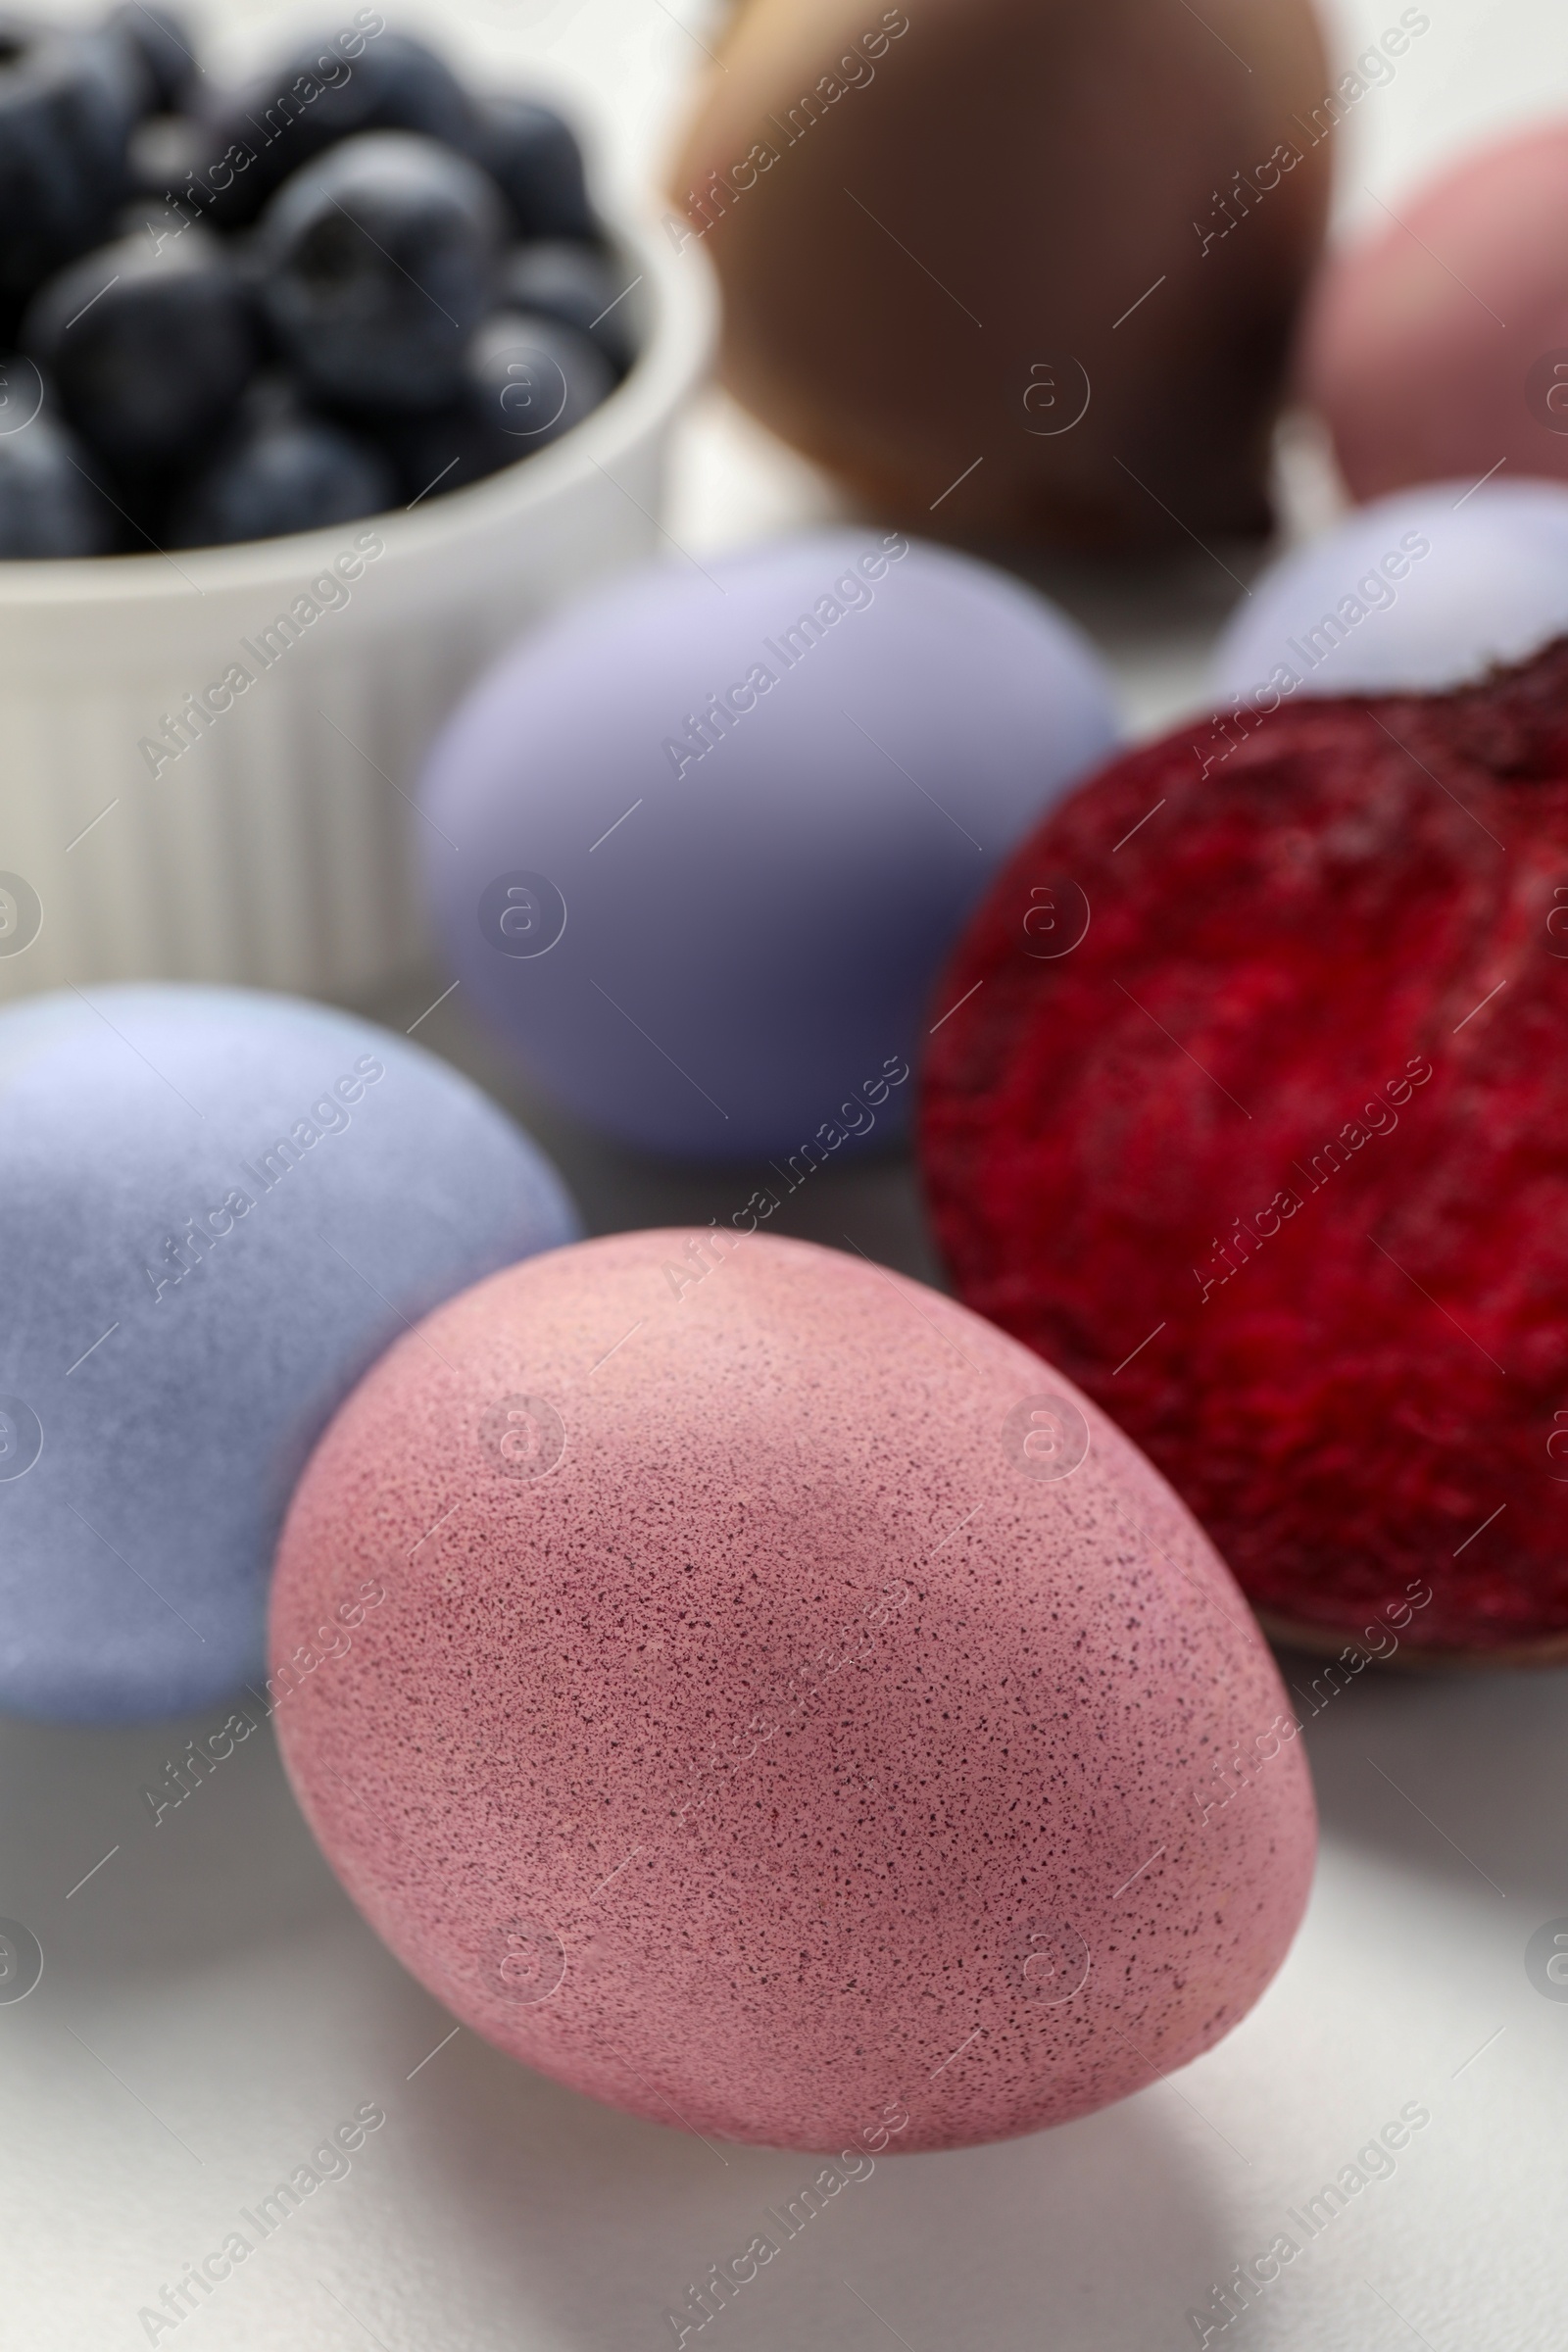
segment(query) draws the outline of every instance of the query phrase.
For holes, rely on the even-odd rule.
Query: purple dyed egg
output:
[[[911,1090],[906,1081],[939,1007],[928,997],[950,944],[1000,862],[1066,786],[1109,754],[1118,732],[1109,682],[1086,639],[1049,604],[1006,573],[869,526],[754,547],[701,566],[657,568],[581,606],[520,647],[478,685],[436,744],[423,785],[422,856],[438,926],[454,971],[530,1075],[572,1113],[628,1144],[679,1157],[781,1157],[814,1143],[900,1132]]]

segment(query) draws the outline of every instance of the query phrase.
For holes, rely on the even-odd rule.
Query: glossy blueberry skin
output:
[[[328,32],[317,40],[302,40],[273,68],[220,103],[210,122],[208,185],[212,188],[212,219],[220,228],[240,227],[255,220],[273,193],[301,167],[346,138],[376,130],[416,133],[467,154],[474,149],[478,119],[471,99],[441,57],[417,39],[389,31],[362,42],[358,54],[344,55],[341,34]]]
[[[182,15],[147,0],[123,0],[108,14],[105,28],[122,37],[135,52],[148,82],[148,112],[175,112],[184,104],[200,73],[194,34]]]
[[[468,350],[461,398],[434,412],[398,420],[383,436],[399,471],[405,499],[416,502],[432,491],[442,495],[489,475],[560,438],[598,406],[615,386],[614,372],[589,338],[553,318],[508,312],[495,314],[478,331]]]
[[[596,246],[552,238],[513,247],[503,259],[500,297],[505,308],[552,318],[589,336],[619,376],[627,372],[635,355],[629,316],[629,285],[635,273]]]
[[[514,216],[515,231],[521,238],[592,241],[599,232],[587,192],[581,150],[572,127],[553,109],[530,99],[507,96],[484,100],[478,109],[479,128],[472,151],[502,189]]]
[[[145,231],[101,248],[58,273],[36,296],[24,320],[24,347],[53,377],[67,420],[118,467],[161,466],[185,460],[226,422],[258,361],[258,338],[248,292],[218,241],[198,225],[158,247]]]
[[[116,518],[113,510],[86,475],[92,461],[69,430],[45,414],[37,414],[24,428],[0,435],[0,560],[88,557],[112,552],[116,539]]]
[[[394,414],[426,410],[460,395],[468,341],[492,305],[503,213],[497,193],[477,167],[428,140],[403,133],[370,133],[344,143],[294,176],[272,201],[259,231],[263,304],[278,347],[303,385],[320,399],[354,410]]]
[[[22,304],[51,272],[102,240],[126,184],[126,148],[131,129],[145,103],[146,87],[126,43],[111,34],[46,26],[6,12],[0,15],[0,313],[14,318]]]
[[[167,544],[177,548],[232,544],[330,526],[385,511],[397,501],[398,483],[389,458],[373,444],[335,421],[311,414],[283,384],[267,380],[254,386],[232,430],[170,508]]]

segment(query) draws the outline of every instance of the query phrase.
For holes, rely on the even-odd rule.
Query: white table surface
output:
[[[139,1791],[203,1723],[98,1734],[0,1723],[0,1916],[26,1922],[47,1956],[36,1991],[0,2011],[0,2344],[33,2352],[113,2352],[148,2341],[136,2314],[363,2101],[383,2106],[386,2126],[202,2307],[158,2342],[216,2352],[650,2352],[674,2340],[661,2314],[804,2178],[802,2157],[706,2144],[583,2101],[501,2058],[417,1988],[350,1909],[297,1816],[268,1738],[255,1738],[156,1830]],[[1363,1678],[1326,1707],[1308,1733],[1324,1826],[1310,1913],[1286,1968],[1255,2012],[1209,2057],[1101,2116],[987,2150],[879,2161],[698,2340],[727,2351],[1172,2352],[1199,2339],[1186,2314],[1410,2101],[1432,2122],[1216,2343],[1248,2352],[1557,2352],[1568,2336],[1556,2298],[1568,2290],[1568,2010],[1531,1985],[1524,1947],[1541,1923],[1568,1914],[1568,1677]],[[1557,0],[1429,0],[1434,29],[1355,114],[1342,165],[1342,215],[1348,220],[1479,134],[1568,103],[1568,35]],[[654,171],[712,17],[685,0],[476,0],[466,9],[409,9],[483,60],[523,59],[605,126],[603,157],[631,185]],[[1225,600],[1199,561],[1130,577],[1081,568],[1053,576],[1117,666],[1131,722],[1146,727],[1201,698],[1200,661]],[[715,401],[687,431],[666,521],[693,554],[833,511],[822,484]],[[735,1175],[650,1168],[594,1143],[526,1100],[449,1006],[419,1031],[521,1110],[562,1163],[595,1230],[715,1214],[734,1194]],[[935,1276],[908,1168],[885,1162],[822,1174],[792,1228],[835,1242],[846,1225],[891,1263]],[[261,3],[210,11],[211,31],[239,52],[281,13]],[[1391,0],[1341,0],[1341,44],[1352,50],[1398,14]],[[404,1027],[420,1005],[381,1006]]]

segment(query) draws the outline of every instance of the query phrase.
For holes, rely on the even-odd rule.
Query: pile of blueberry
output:
[[[70,557],[231,543],[339,523],[457,489],[544,447],[601,403],[630,366],[625,270],[608,248],[589,201],[577,140],[558,113],[527,98],[472,96],[437,55],[365,7],[330,37],[303,42],[245,89],[216,87],[177,16],[131,0],[98,25],[65,26],[0,13],[0,558]]]

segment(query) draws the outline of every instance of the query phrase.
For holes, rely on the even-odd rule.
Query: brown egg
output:
[[[724,377],[755,414],[882,511],[931,531],[1086,544],[1132,543],[1265,526],[1268,443],[1298,304],[1321,240],[1329,184],[1330,79],[1309,0],[1205,0],[1200,14],[1181,0],[752,0],[735,21],[675,172],[675,197],[717,264],[725,295]]]
[[[1505,465],[1515,474],[1568,477],[1568,122],[1559,119],[1468,156],[1433,183],[1374,215],[1375,230],[1328,263],[1314,291],[1304,333],[1303,387],[1326,415],[1348,485],[1362,500],[1422,480],[1461,478],[1470,483]]]

